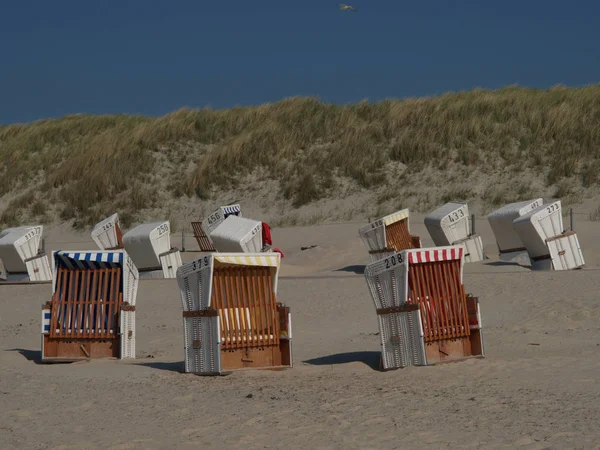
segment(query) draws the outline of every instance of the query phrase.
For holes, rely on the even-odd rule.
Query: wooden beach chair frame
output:
[[[52,299],[43,305],[42,318],[42,362],[74,361],[95,358],[135,358],[135,297],[137,293],[137,270],[124,251],[83,252],[53,252],[53,268],[54,274]]]
[[[409,267],[408,278],[408,302],[419,306],[428,364],[466,358],[483,356],[483,346],[478,298],[466,293],[462,278],[462,272],[464,260],[464,249],[456,246],[449,250],[433,250],[407,251]]]
[[[207,375],[220,374],[242,369],[280,369],[292,367],[291,326],[290,308],[277,301],[277,281],[280,258],[279,254],[220,253],[207,256],[183,265],[177,275],[183,307],[185,354],[185,372]]]
[[[194,235],[199,247],[200,251],[207,252],[212,252],[216,251],[211,241],[202,228],[202,222],[191,222],[192,227]]]
[[[466,293],[462,280],[462,269],[464,261],[463,247],[458,246],[443,247],[403,251],[368,265],[364,273],[375,305],[379,323],[382,352],[381,368],[385,370],[414,365],[428,365],[474,357],[484,357],[484,352],[481,319],[478,299]]]
[[[381,259],[403,250],[421,248],[421,237],[410,234],[409,223],[409,209],[404,209],[377,220],[359,229],[359,234],[367,248],[372,262]]]

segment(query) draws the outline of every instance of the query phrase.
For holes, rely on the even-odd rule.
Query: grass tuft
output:
[[[595,186],[600,180],[600,84],[585,87],[541,90],[513,86],[493,91],[480,89],[428,98],[385,101],[338,106],[310,98],[296,97],[254,107],[238,107],[227,110],[182,109],[158,118],[125,115],[73,116],[0,127],[0,197],[17,197],[3,205],[0,222],[13,223],[23,216],[54,216],[82,227],[119,208],[119,213],[134,221],[140,211],[150,208],[168,208],[163,198],[191,197],[206,200],[237,188],[243,177],[258,171],[280,184],[280,198],[288,199],[296,209],[334,194],[338,180],[344,179],[361,189],[375,189],[390,183],[389,167],[406,164],[411,181],[427,170],[447,172],[462,168],[483,173],[505,170],[520,173],[526,169],[541,174],[547,186],[554,186],[558,195],[567,193],[565,179],[577,179],[584,188]],[[522,186],[488,186],[481,196],[488,204],[497,205],[532,196],[532,189],[524,181]],[[425,208],[437,200],[460,199],[476,196],[475,190],[457,188],[441,194],[441,199],[417,198],[415,208]],[[168,180],[159,187],[153,180],[168,167]],[[379,202],[395,199],[396,195],[382,196]]]

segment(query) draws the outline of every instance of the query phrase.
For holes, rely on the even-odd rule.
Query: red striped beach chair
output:
[[[379,323],[382,354],[382,368],[386,370],[414,365],[426,365],[484,355],[481,318],[478,299],[465,293],[462,276],[464,259],[463,248],[459,246],[433,248],[406,250],[370,264],[365,268],[365,278],[375,305]]]

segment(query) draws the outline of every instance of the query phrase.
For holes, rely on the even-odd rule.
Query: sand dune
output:
[[[174,280],[142,280],[137,303],[137,359],[133,361],[96,360],[84,363],[39,365],[41,304],[50,298],[50,285],[0,286],[0,449],[44,449],[283,448],[331,449],[344,448],[523,448],[527,449],[600,448],[600,389],[597,382],[600,368],[600,305],[597,294],[600,277],[595,222],[577,222],[577,230],[587,263],[586,269],[569,272],[531,272],[527,268],[498,263],[493,236],[485,219],[476,223],[490,260],[467,265],[464,278],[467,290],[480,298],[483,320],[486,358],[430,367],[415,367],[383,373],[376,370],[379,356],[378,328],[372,303],[361,271],[369,259],[356,233],[361,223],[274,229],[274,241],[285,252],[278,298],[292,307],[294,368],[281,372],[245,371],[222,377],[200,377],[181,373],[183,358],[183,331],[177,287]],[[47,230],[47,250],[94,248],[89,237],[58,230]],[[424,245],[432,245],[420,216],[411,216],[411,232],[422,236]],[[318,245],[302,252],[300,246]],[[184,253],[184,259],[194,258],[194,253]]]

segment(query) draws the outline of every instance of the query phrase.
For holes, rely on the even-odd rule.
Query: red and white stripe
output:
[[[418,263],[433,262],[451,260],[460,260],[463,256],[463,247],[449,247],[445,248],[426,249],[412,250],[408,250],[409,263],[413,264]]]

